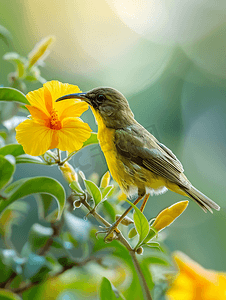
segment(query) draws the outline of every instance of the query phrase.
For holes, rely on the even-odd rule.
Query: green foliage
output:
[[[29,279],[32,281],[30,282],[36,283],[42,281],[51,269],[51,267],[48,261],[42,256],[37,255],[33,253],[30,253],[26,262],[24,265],[23,271],[23,275],[22,273],[24,279]]]
[[[76,193],[81,195],[85,193],[84,192],[81,187],[79,183],[77,181],[73,181],[73,182],[69,184],[70,188],[76,192]]]
[[[0,155],[0,190],[4,188],[6,184],[10,181],[11,177],[12,177],[15,170],[15,160],[13,156],[9,155],[8,154],[5,158],[4,156]]]
[[[0,26],[0,39],[1,39],[9,46],[12,42],[12,36],[10,32],[4,27],[1,25]]]
[[[14,294],[14,293],[7,290],[0,289],[0,299],[3,300],[21,300],[23,299],[16,294]]]
[[[52,178],[46,177],[38,177],[34,178],[27,178],[21,179],[15,182],[10,185],[4,190],[4,194],[8,201],[2,201],[0,204],[0,212],[2,212],[5,208],[18,199],[32,194],[43,193],[49,194],[53,196],[56,200],[58,205],[58,219],[59,219],[63,211],[65,203],[65,193],[64,189],[60,183],[56,180]]]
[[[136,248],[138,248],[144,239],[145,239],[149,232],[149,225],[148,221],[141,211],[132,203],[128,200],[127,201],[134,209],[134,222],[136,229],[137,232],[139,236],[139,240],[137,244]]]
[[[87,190],[89,194],[92,198],[94,201],[96,207],[99,203],[100,203],[102,199],[102,195],[100,190],[97,186],[96,184],[89,180],[84,180],[85,185]]]
[[[24,57],[16,52],[5,53],[3,59],[13,64],[15,71],[7,75],[10,87],[0,87],[0,118],[3,122],[0,129],[0,232],[4,249],[0,249],[0,299],[20,299],[18,295],[22,295],[24,299],[30,299],[39,300],[48,297],[59,300],[79,299],[84,296],[91,300],[100,296],[100,300],[127,299],[144,299],[142,285],[130,254],[132,250],[139,258],[139,262],[150,291],[159,283],[152,274],[150,265],[165,268],[170,266],[167,255],[162,253],[162,248],[157,240],[157,234],[152,228],[143,213],[129,201],[127,201],[134,209],[133,219],[126,226],[120,225],[124,236],[129,237],[130,249],[117,240],[113,240],[110,244],[105,243],[103,237],[99,238],[98,232],[97,221],[107,227],[115,221],[116,217],[124,212],[123,203],[118,201],[118,187],[111,180],[109,170],[101,177],[93,173],[88,180],[82,170],[78,171],[79,179],[68,183],[67,196],[62,184],[55,179],[48,176],[24,178],[20,172],[21,179],[13,181],[13,176],[16,169],[22,170],[21,165],[26,164],[34,170],[42,167],[49,168],[53,165],[58,165],[58,171],[62,172],[64,163],[69,161],[77,151],[61,155],[60,151],[54,150],[49,150],[40,157],[34,157],[25,153],[22,146],[16,143],[15,136],[15,128],[23,119],[20,114],[28,113],[25,105],[29,104],[25,95],[27,83],[44,83],[39,67],[43,62],[48,46],[55,39],[48,37],[36,45],[29,55]],[[27,203],[20,200],[33,194],[37,203],[38,216],[41,223],[33,222],[21,251],[13,246],[13,238],[14,225],[20,225],[25,220],[29,212]],[[82,148],[92,145],[98,144],[97,133],[92,133],[89,139],[84,143]],[[0,25],[0,37],[9,44],[10,40],[10,33]],[[137,249],[142,246],[144,250],[143,256],[137,255]],[[9,289],[16,292],[14,295]]]
[[[26,97],[23,93],[18,90],[14,88],[8,88],[10,87],[4,88],[5,87],[0,87],[0,101],[4,101],[6,102],[11,101],[16,102],[22,105],[29,104],[28,99],[27,101]]]
[[[29,232],[28,241],[30,245],[30,249],[34,252],[36,251],[45,245],[48,240],[52,235],[53,233],[53,229],[51,228],[45,227],[37,223],[33,224]]]
[[[90,138],[86,141],[84,142],[83,147],[83,148],[90,145],[96,144],[100,143],[99,142],[97,138],[97,133],[93,133],[92,131]]]
[[[113,290],[111,282],[110,282],[105,276],[102,280],[100,288],[100,299],[103,300],[114,300],[118,299],[115,294]]]

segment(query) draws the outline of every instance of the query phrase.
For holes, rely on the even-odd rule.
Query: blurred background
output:
[[[205,214],[192,200],[183,215],[168,229],[165,243],[170,251],[180,250],[207,268],[226,272],[226,261],[225,257],[226,245],[226,183],[226,52],[226,2],[222,0],[217,1],[205,0],[176,1],[164,0],[160,1],[110,0],[74,0],[68,1],[38,0],[5,1],[1,0],[0,23],[12,33],[16,51],[25,57],[40,39],[53,34],[56,38],[51,54],[46,60],[46,65],[41,75],[48,80],[54,79],[78,85],[82,91],[101,86],[109,86],[120,90],[127,98],[138,122],[139,122],[175,153],[184,166],[186,176],[198,188],[221,206],[221,211]],[[93,171],[101,175],[108,169],[99,146],[91,146],[73,158],[72,165],[81,169],[88,177]],[[145,209],[145,214],[148,219],[155,216],[161,209],[185,198],[171,192],[162,195],[151,197]],[[14,178],[42,175],[53,176],[65,185],[55,167],[18,165]],[[22,246],[27,237],[29,228],[37,218],[36,202],[31,197],[29,216],[25,222],[14,228],[17,243]],[[6,61],[0,60],[0,83],[7,86],[5,75],[12,71],[13,67]],[[90,110],[83,115],[83,120],[88,121],[94,132],[97,128],[92,114]],[[12,50],[1,41],[0,57]],[[30,86],[31,90],[42,86],[38,84]]]

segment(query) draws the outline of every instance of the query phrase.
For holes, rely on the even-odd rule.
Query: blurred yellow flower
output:
[[[40,59],[44,60],[48,54],[49,52],[49,50],[48,50],[51,44],[55,41],[55,37],[53,36],[48,36],[44,38],[41,41],[35,45],[34,49],[30,52],[28,56],[29,60],[29,68],[37,63]]]
[[[170,225],[186,208],[189,202],[190,201],[184,200],[186,201],[181,201],[176,203],[160,212],[156,218],[154,222],[151,227],[152,227],[157,231],[159,231]]]
[[[166,294],[168,300],[226,300],[226,273],[218,273],[214,271],[204,269],[203,267],[182,253],[178,252],[174,255],[174,259],[179,267],[179,273],[172,285]]]
[[[83,144],[91,135],[91,130],[88,124],[84,123],[79,117],[82,113],[88,109],[88,105],[86,103],[79,100],[70,100],[59,102],[55,102],[56,99],[66,94],[81,92],[77,86],[62,83],[58,81],[51,81],[44,84],[42,88],[28,93],[26,97],[31,105],[25,105],[31,114],[30,118],[19,124],[16,128],[16,139],[23,147],[25,153],[35,156],[42,155],[49,149],[58,148],[63,151],[67,151],[72,152],[81,148]]]
[[[59,168],[61,171],[65,179],[68,183],[72,183],[74,181],[78,182],[78,176],[73,167],[67,162],[66,162],[61,166]]]

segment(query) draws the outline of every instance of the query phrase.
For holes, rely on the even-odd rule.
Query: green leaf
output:
[[[0,135],[5,141],[7,137],[7,133],[4,131],[0,131]]]
[[[65,192],[63,186],[56,180],[52,178],[48,177],[35,177],[33,178],[27,178],[21,179],[15,182],[8,186],[4,192],[6,194],[7,200],[1,201],[0,206],[0,213],[9,205],[18,199],[19,199],[32,194],[42,193],[52,195],[56,199],[58,206],[58,215],[57,219],[59,220],[63,211],[65,203]]]
[[[4,156],[9,154],[15,156],[17,156],[25,153],[23,149],[22,145],[18,144],[9,144],[1,148],[0,149],[0,155],[3,155]]]
[[[37,157],[26,154],[21,154],[23,155],[18,155],[16,158],[16,162],[17,164],[24,163],[30,163],[37,164],[48,165],[48,163],[43,161],[40,157]]]
[[[15,224],[17,224],[19,219],[20,219],[21,215],[18,211],[15,211],[10,209],[6,209],[1,215],[0,218],[0,235],[2,235],[5,239],[9,239],[11,237],[12,231],[12,226]]]
[[[100,190],[97,186],[96,184],[89,180],[84,180],[85,185],[88,192],[93,199],[95,203],[95,206],[97,206],[100,202],[102,199],[102,195]]]
[[[131,228],[128,234],[128,237],[131,239],[137,235],[137,232],[135,228],[133,228],[135,227]]]
[[[171,264],[166,260],[168,259],[159,257],[153,256],[148,256],[150,257],[146,257],[143,261],[142,263],[143,263],[147,266],[149,265],[156,264],[168,266]]]
[[[113,291],[111,282],[105,277],[103,277],[100,287],[100,300],[117,300],[117,299]]]
[[[15,170],[15,160],[13,156],[9,155],[4,157],[5,156],[0,155],[0,190],[8,183],[12,176]]]
[[[113,222],[115,221],[116,214],[114,206],[108,201],[104,201],[102,205],[102,208],[105,214],[107,214],[110,218],[112,223]]]
[[[153,238],[158,235],[158,232],[152,227],[151,226],[148,234],[144,240],[143,239],[143,243],[146,243]]]
[[[0,289],[0,299],[3,300],[22,300],[22,298],[12,292],[8,290],[2,289]]]
[[[69,184],[70,188],[76,192],[76,193],[80,194],[84,194],[84,192],[81,187],[79,183],[76,181],[74,181]]]
[[[160,244],[157,242],[149,242],[145,244],[144,245],[150,248],[158,248],[160,251]]]
[[[44,246],[49,238],[51,237],[53,233],[53,229],[48,227],[45,227],[37,223],[36,223],[34,224],[33,224],[29,232],[29,235],[28,240],[30,244],[31,248],[32,251],[34,252]]]
[[[2,39],[6,44],[6,45],[10,46],[9,45],[12,41],[12,36],[10,32],[4,27],[1,25],[0,26],[0,39]]]
[[[29,103],[26,97],[23,93],[16,89],[7,87],[8,88],[2,87],[0,87],[0,101],[12,101],[17,102],[23,105],[28,104],[29,106]]]
[[[12,275],[13,271],[13,270],[10,265],[5,262],[5,254],[4,252],[8,250],[0,250],[0,271],[1,269],[0,276],[0,283],[7,281],[8,278]]]
[[[94,144],[98,144],[99,142],[97,138],[97,133],[91,133],[91,135],[89,139],[85,141],[82,148],[83,148],[90,145]]]
[[[9,52],[11,53],[6,53],[3,57],[4,60],[10,61],[16,65],[17,69],[18,77],[21,78],[25,76],[25,66],[27,62],[25,58],[21,57],[18,53],[14,52]]]
[[[113,185],[110,185],[108,186],[102,190],[102,198],[103,200],[101,201],[106,200],[107,197],[111,191],[114,187]]]
[[[52,204],[53,199],[52,195],[48,194],[38,194],[34,196],[36,197],[35,198],[37,203],[38,209],[38,214],[40,219],[45,219],[47,217],[49,209]]]
[[[143,241],[148,234],[149,232],[149,225],[148,221],[141,211],[132,203],[128,200],[126,200],[134,209],[134,222],[136,229],[136,230],[139,235],[139,239],[138,243],[136,247]]]

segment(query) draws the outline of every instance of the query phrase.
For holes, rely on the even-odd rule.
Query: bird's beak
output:
[[[90,103],[89,99],[90,98],[86,97],[86,93],[74,93],[76,94],[71,94],[65,95],[57,99],[56,102],[63,101],[61,100],[73,99],[71,98],[75,99],[79,99],[88,103],[89,105]]]

